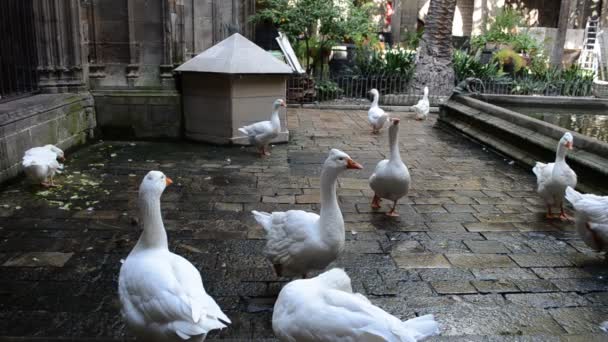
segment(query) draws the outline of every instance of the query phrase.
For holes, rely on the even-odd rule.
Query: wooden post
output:
[[[559,69],[563,68],[562,67],[562,63],[564,48],[566,37],[568,25],[568,20],[570,5],[570,0],[561,0],[559,19],[558,24],[557,33],[553,48],[551,59],[551,64]]]

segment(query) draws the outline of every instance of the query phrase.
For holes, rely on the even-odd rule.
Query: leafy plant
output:
[[[318,98],[325,100],[335,99],[339,97],[344,91],[339,87],[337,83],[329,80],[319,80],[315,85],[315,90],[316,88]]]
[[[523,58],[518,54],[514,51],[510,49],[502,49],[494,54],[494,59],[502,66],[504,71],[505,64],[506,65],[512,64],[514,72],[518,72],[525,66],[525,62]]]
[[[497,63],[493,61],[487,64],[482,64],[476,57],[468,55],[466,52],[460,50],[456,50],[453,57],[453,67],[456,74],[456,78],[457,82],[465,79],[468,77],[475,77],[484,80],[501,78],[503,75]]]
[[[307,71],[311,70],[311,62],[323,64],[329,48],[337,42],[343,41],[360,43],[368,37],[372,37],[375,29],[370,18],[371,4],[364,4],[356,7],[352,2],[345,2],[339,5],[333,1],[321,0],[259,0],[257,13],[249,19],[253,22],[260,22],[267,21],[273,23],[277,28],[286,33],[294,44],[296,39],[301,39],[304,43],[302,48],[298,48],[297,51],[305,54],[298,56],[306,61]],[[316,55],[317,58],[311,59],[312,55]]]
[[[375,75],[400,76],[406,79],[411,79],[414,69],[414,58],[415,54],[413,51],[402,48],[392,48],[394,49],[378,50],[367,50],[361,49],[357,54],[356,65],[357,63],[357,68],[362,74],[369,75]]]

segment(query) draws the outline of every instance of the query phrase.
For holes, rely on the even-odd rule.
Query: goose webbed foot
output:
[[[562,205],[560,212],[559,219],[563,221],[570,221],[570,222],[574,221],[574,218],[571,216],[567,215]]]
[[[378,209],[382,206],[380,204],[381,200],[382,199],[375,194],[371,204],[372,209]]]
[[[392,217],[399,217],[399,215],[396,211],[395,209],[397,204],[397,201],[395,201],[393,206],[390,211],[386,213],[387,216]]]

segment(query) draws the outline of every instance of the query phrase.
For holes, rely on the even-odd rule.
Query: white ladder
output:
[[[589,18],[586,25],[584,33],[584,39],[581,54],[578,60],[578,63],[582,70],[595,71],[596,61],[596,53],[595,53],[599,30],[599,19],[595,19]]]

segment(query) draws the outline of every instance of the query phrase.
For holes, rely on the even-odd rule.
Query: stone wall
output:
[[[103,137],[112,139],[151,138],[180,138],[182,121],[181,96],[177,91],[160,90],[122,90],[116,91],[94,91],[95,105],[97,116],[97,122]]]
[[[5,103],[0,104],[0,182],[4,181],[19,174],[21,170],[21,160],[24,153],[28,148],[50,144],[54,144],[64,150],[85,143],[87,139],[93,136],[96,125],[95,113],[93,105],[93,98],[89,93],[67,94],[41,94]]]

